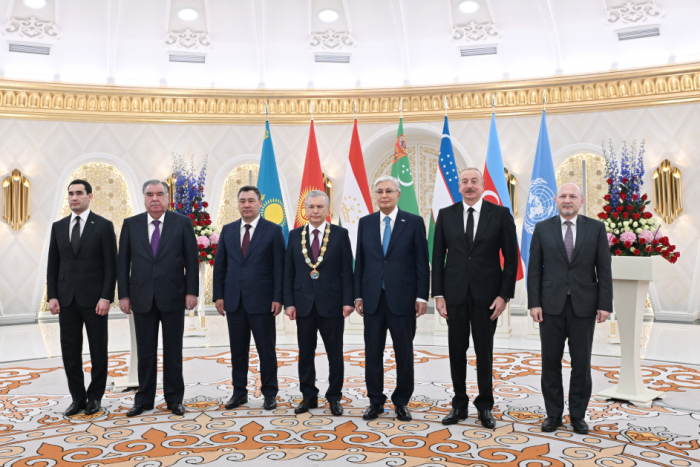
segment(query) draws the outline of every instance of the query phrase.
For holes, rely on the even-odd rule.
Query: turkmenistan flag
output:
[[[436,177],[435,182],[428,238],[430,260],[432,264],[433,247],[435,226],[439,210],[452,205],[463,200],[459,188],[459,172],[457,171],[453,148],[449,131],[447,115],[445,118],[443,132],[442,136]]]
[[[401,194],[398,203],[399,210],[400,209],[420,216],[415,189],[413,176],[408,155],[407,156],[406,145],[403,127],[403,120],[401,117],[392,160],[391,176],[395,177],[400,181],[401,187]]]

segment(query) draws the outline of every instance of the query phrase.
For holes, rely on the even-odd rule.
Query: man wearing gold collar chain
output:
[[[287,316],[292,320],[296,320],[299,351],[299,377],[303,399],[295,410],[296,414],[307,412],[311,408],[317,408],[319,391],[315,384],[315,367],[314,360],[317,343],[317,332],[321,333],[329,364],[329,385],[325,395],[333,415],[343,415],[343,409],[340,402],[344,375],[343,345],[344,319],[354,311],[353,292],[353,256],[347,229],[326,222],[329,211],[329,198],[323,191],[312,190],[305,199],[306,213],[310,223],[306,226],[295,229],[290,232],[285,262],[284,287],[284,302]]]

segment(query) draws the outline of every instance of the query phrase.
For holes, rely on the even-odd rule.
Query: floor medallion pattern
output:
[[[700,466],[700,412],[676,409],[662,402],[646,409],[619,402],[590,402],[587,415],[592,432],[584,437],[573,433],[569,424],[557,433],[542,433],[539,427],[546,416],[540,387],[541,357],[535,352],[495,352],[494,357],[495,431],[481,428],[470,405],[470,417],[461,424],[445,427],[439,422],[449,410],[452,394],[447,349],[440,347],[415,348],[416,386],[410,405],[414,420],[406,422],[397,421],[391,403],[385,406],[386,413],[375,421],[362,421],[362,412],[368,403],[364,378],[364,349],[345,348],[344,417],[332,417],[324,399],[310,413],[295,415],[292,408],[301,400],[297,370],[298,350],[291,346],[278,349],[279,382],[278,409],[263,411],[256,351],[250,349],[249,403],[233,411],[223,407],[231,393],[230,354],[223,348],[185,350],[186,414],[178,417],[165,410],[165,403],[159,391],[156,410],[131,419],[124,415],[133,404],[134,392],[108,392],[103,400],[103,410],[94,415],[62,416],[70,401],[60,358],[0,365],[0,467],[102,466],[157,467],[203,465],[213,466],[233,462],[254,466],[284,465],[456,466],[561,467]],[[691,400],[700,397],[700,375],[698,368],[673,364],[653,364],[643,366],[648,385]],[[618,379],[617,359],[593,358],[594,391],[601,390]],[[386,395],[395,387],[395,360],[390,347],[384,354]],[[129,354],[110,355],[110,377],[127,374]],[[318,385],[323,393],[327,385],[327,363],[321,346],[316,358]],[[468,372],[470,397],[477,394],[474,356],[470,356]],[[89,360],[84,365],[87,380],[91,368]],[[568,379],[569,363],[564,361],[565,379]]]

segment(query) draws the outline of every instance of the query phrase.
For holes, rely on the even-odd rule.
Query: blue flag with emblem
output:
[[[278,224],[282,228],[286,243],[289,235],[289,228],[283,200],[273,146],[270,131],[269,122],[266,122],[257,186],[262,195],[262,199],[261,216],[267,220]]]
[[[542,120],[528,195],[526,209],[521,238],[521,256],[527,269],[529,262],[529,253],[532,236],[536,223],[558,214],[555,202],[555,198],[557,190],[556,179],[546,123],[546,112],[543,111]]]

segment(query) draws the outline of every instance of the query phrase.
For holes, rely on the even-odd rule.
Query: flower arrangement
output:
[[[204,188],[208,158],[206,156],[198,175],[196,174],[194,164],[194,156],[188,167],[182,155],[173,154],[173,165],[174,179],[173,196],[174,202],[170,204],[173,211],[187,216],[192,220],[197,240],[198,247],[200,251],[199,262],[206,264],[213,265],[219,238],[219,229],[213,225],[209,214],[206,210],[209,205],[204,199]]]
[[[662,234],[660,220],[645,208],[650,204],[647,194],[641,194],[644,171],[643,156],[645,152],[643,140],[639,146],[639,152],[635,139],[630,150],[624,141],[619,163],[611,141],[608,151],[603,147],[606,164],[606,173],[608,192],[604,197],[606,204],[598,217],[605,223],[609,246],[614,256],[662,256],[670,262],[675,263],[680,255],[675,245],[671,245],[668,238]]]

